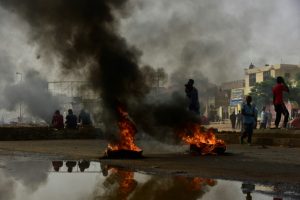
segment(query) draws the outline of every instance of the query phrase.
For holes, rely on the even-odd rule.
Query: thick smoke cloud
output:
[[[141,52],[135,48],[127,44],[126,40],[120,36],[118,27],[120,20],[118,19],[126,16],[129,7],[126,0],[102,1],[94,0],[90,1],[78,0],[71,3],[60,0],[47,1],[39,0],[24,1],[20,2],[15,0],[1,0],[0,2],[3,7],[19,16],[27,22],[31,28],[30,39],[32,43],[37,43],[39,47],[39,52],[52,52],[51,55],[56,54],[65,73],[75,73],[84,69],[89,72],[88,79],[92,82],[94,89],[101,93],[102,100],[105,111],[103,116],[107,130],[107,132],[116,133],[116,127],[112,122],[114,121],[116,107],[120,104],[124,104],[141,130],[162,140],[166,138],[177,139],[172,134],[174,129],[182,125],[187,121],[198,121],[197,117],[186,110],[186,102],[183,96],[176,93],[170,94],[170,98],[164,102],[152,101],[145,100],[145,97],[149,91],[149,88],[145,81],[145,75],[139,67]],[[36,80],[29,81],[35,76],[30,76],[27,87],[12,87],[5,90],[7,99],[17,99],[9,103],[11,107],[15,106],[18,101],[17,95],[21,90],[25,90],[29,95],[22,96],[23,99],[27,99],[33,104],[37,103],[31,98],[31,87]],[[36,111],[39,113],[46,110],[43,108]],[[36,101],[48,102],[40,98]]]
[[[22,1],[0,0],[2,6],[17,14],[28,22],[32,28],[31,39],[39,44],[41,51],[54,51],[61,60],[61,65],[66,73],[75,73],[83,68],[88,68],[89,72],[88,78],[92,81],[94,89],[101,91],[104,106],[111,115],[119,102],[126,104],[129,102],[138,102],[144,95],[147,88],[143,81],[141,72],[139,71],[138,66],[140,52],[133,47],[129,46],[124,38],[118,35],[117,30],[118,21],[113,14],[113,11],[122,10],[125,6],[127,1],[123,0],[103,1],[94,0],[90,1],[79,0],[70,2],[59,0],[50,1],[38,0]],[[118,15],[124,15],[124,12],[119,12]]]
[[[239,1],[198,1],[194,0],[182,1],[168,1],[115,0],[91,1],[77,0],[72,2],[61,0],[46,1],[42,0],[25,0],[21,2],[16,0],[0,0],[0,4],[6,9],[15,14],[28,23],[30,27],[30,40],[32,44],[37,44],[40,52],[49,52],[56,55],[65,74],[88,72],[87,78],[93,83],[93,88],[101,93],[103,105],[105,109],[104,118],[107,127],[112,128],[115,108],[120,102],[125,105],[141,130],[158,137],[165,137],[169,131],[187,121],[197,121],[196,117],[186,111],[186,104],[183,92],[183,85],[189,77],[194,78],[201,94],[206,94],[213,87],[212,83],[235,79],[242,76],[243,71],[240,66],[246,66],[252,61],[275,58],[284,50],[287,55],[299,48],[299,35],[294,25],[299,22],[299,17],[291,21],[284,31],[276,28],[279,22],[285,22],[289,16],[296,16],[293,5],[295,1],[289,0],[288,12],[281,9],[282,3],[278,1],[253,1],[249,2]],[[162,67],[171,72],[171,88],[176,88],[168,93],[169,98],[160,101],[144,99],[149,90],[139,66],[148,64],[158,67]],[[289,40],[288,45],[281,45],[280,39],[286,33],[296,31]],[[136,48],[128,44],[127,40],[142,50],[143,54]],[[259,44],[264,44],[258,49]],[[275,40],[278,44],[273,45]]]
[[[51,119],[51,115],[53,114],[54,110],[59,109],[59,100],[51,94],[48,90],[48,84],[42,76],[37,71],[33,70],[29,70],[18,84],[10,84],[6,85],[3,89],[3,95],[1,99],[1,105],[8,110],[14,111],[18,105],[21,104],[26,108],[29,113],[44,120],[49,122]]]
[[[212,0],[208,1],[204,0],[189,0],[185,1],[177,0],[154,1],[132,0],[131,3],[135,8],[130,18],[128,18],[122,21],[122,34],[128,38],[129,42],[139,47],[143,52],[142,61],[153,66],[165,67],[169,72],[173,72],[177,68],[181,68],[180,74],[190,74],[196,70],[200,71],[213,82],[219,84],[224,81],[242,79],[244,73],[243,68],[249,67],[250,61],[257,65],[280,63],[282,58],[282,63],[290,63],[299,64],[300,59],[298,55],[299,49],[300,34],[299,1],[295,0],[289,0],[285,1],[277,0],[253,1],[231,0],[224,1]]]
[[[144,97],[148,93],[149,89],[144,80],[144,76],[139,67],[139,60],[141,53],[135,48],[128,45],[125,39],[118,34],[118,26],[119,20],[115,18],[116,14],[120,17],[124,16],[127,1],[116,0],[114,1],[100,1],[96,0],[88,1],[81,0],[70,2],[59,0],[49,1],[37,0],[18,2],[20,1],[1,0],[0,3],[7,9],[17,14],[28,22],[32,29],[31,40],[37,42],[41,50],[53,51],[61,58],[61,65],[66,73],[76,73],[77,70],[88,69],[89,73],[89,79],[93,84],[94,89],[100,91],[106,113],[104,113],[106,125],[112,132],[116,132],[112,123],[112,119],[116,108],[120,103],[125,105],[129,110],[140,127],[148,133],[155,133],[149,128],[161,126],[171,126],[175,123],[186,121],[185,116],[191,115],[185,110],[184,100],[181,98],[176,98],[181,102],[159,105],[156,106],[143,103]],[[179,116],[168,119],[170,112]],[[13,98],[13,94],[8,93],[8,97]],[[123,11],[114,14],[118,9]],[[150,126],[149,122],[155,123]],[[149,110],[144,112],[145,108]]]
[[[26,72],[19,70],[17,66],[13,63],[11,58],[6,51],[2,50],[0,52],[0,94],[1,92],[0,103],[1,109],[4,109],[8,111],[15,111],[21,102],[23,109],[23,113],[26,108],[25,116],[26,118],[30,114],[35,117],[49,121],[55,109],[59,109],[59,100],[54,97],[48,92],[47,87],[48,87],[46,79],[37,71],[33,69],[26,69]],[[18,72],[23,75],[15,74]],[[21,75],[23,80],[21,82]]]

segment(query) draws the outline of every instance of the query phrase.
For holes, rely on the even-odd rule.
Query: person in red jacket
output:
[[[63,129],[64,127],[63,116],[61,115],[59,110],[56,110],[53,116],[52,120],[52,124],[53,128],[59,129]]]
[[[278,78],[277,76],[277,83],[273,88],[273,103],[275,108],[276,114],[275,124],[276,128],[278,128],[281,118],[282,113],[284,115],[284,119],[283,128],[286,128],[289,116],[289,113],[284,103],[283,98],[283,92],[289,92],[289,89],[285,82],[283,78],[279,76]]]

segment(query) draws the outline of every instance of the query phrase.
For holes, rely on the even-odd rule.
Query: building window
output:
[[[256,83],[256,74],[254,73],[250,74],[249,75],[249,86],[254,86]]]
[[[271,77],[271,72],[269,71],[264,71],[263,74],[263,81],[269,80]]]

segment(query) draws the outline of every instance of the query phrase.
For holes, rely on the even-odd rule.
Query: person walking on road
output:
[[[247,96],[246,99],[246,103],[244,104],[242,108],[243,122],[243,127],[244,127],[241,134],[241,144],[245,143],[244,142],[244,138],[248,137],[247,138],[247,141],[249,145],[251,144],[252,140],[252,136],[254,127],[256,123],[257,115],[257,110],[254,105],[251,104],[252,100],[252,98],[251,96]]]

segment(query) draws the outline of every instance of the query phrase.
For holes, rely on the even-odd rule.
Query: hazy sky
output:
[[[164,67],[170,72],[179,67],[186,67],[202,71],[214,82],[222,80],[230,80],[243,76],[243,69],[251,62],[257,65],[281,63],[279,62],[300,64],[300,18],[299,14],[300,4],[298,0],[254,0],[250,1],[238,0],[166,0],[162,1],[140,0],[130,0],[130,9],[127,13],[127,17],[121,21],[120,34],[143,52],[142,61],[154,67]],[[52,69],[55,65],[47,55],[42,55],[50,52],[36,52],[36,44],[27,41],[30,28],[26,22],[16,16],[0,8],[0,33],[1,41],[0,45],[1,59],[0,71],[7,70],[7,62],[11,63],[10,68],[14,68],[13,72],[19,70],[24,71],[28,68],[34,68],[40,70],[46,74],[48,79],[58,79],[55,75],[57,71]],[[41,59],[35,59],[41,53]]]
[[[238,0],[167,0],[161,1],[139,0],[132,0],[132,11],[131,16],[124,20],[122,24],[122,34],[126,36],[130,42],[134,44],[144,52],[143,61],[154,66],[165,67],[170,70],[176,67],[192,67],[201,70],[209,76],[213,82],[217,82],[221,80],[231,80],[242,76],[243,72],[243,68],[247,67],[252,62],[257,65],[272,64],[283,62],[284,63],[300,64],[300,13],[299,15],[300,4],[299,0],[254,0],[250,1]]]
[[[300,0],[253,0],[249,1],[241,0],[165,0],[161,1],[145,0],[129,0],[128,9],[115,14],[120,17],[119,35],[127,40],[129,44],[134,46],[142,52],[140,65],[149,65],[155,68],[163,67],[172,75],[172,84],[180,82],[180,89],[182,84],[177,77],[182,78],[184,82],[189,76],[193,78],[204,87],[203,83],[210,82],[219,84],[223,82],[243,78],[244,70],[252,62],[257,65],[285,63],[300,64]],[[36,74],[42,85],[47,81],[62,80],[74,80],[72,73],[61,73],[59,62],[61,58],[59,53],[50,48],[43,48],[40,40],[34,40],[37,35],[26,19],[22,19],[17,9],[10,12],[4,9],[1,4],[10,1],[0,0],[0,94],[1,113],[3,97],[4,88],[10,88],[21,79],[16,73],[21,72],[25,78],[27,73],[31,71],[40,72]],[[86,68],[82,67],[81,69],[73,68],[73,71],[81,71],[81,76],[76,78],[83,80],[92,73],[85,72]],[[28,99],[35,99],[34,95],[41,97],[40,93],[35,93]],[[31,91],[44,91],[41,86]],[[14,110],[13,106],[18,105],[16,101],[8,110]],[[36,6],[23,6],[34,10]],[[46,39],[49,35],[37,36]],[[41,24],[46,31],[47,25]],[[21,4],[15,1],[16,6]],[[47,11],[50,16],[52,12]],[[16,93],[11,90],[11,94]],[[56,33],[55,37],[59,38]]]

